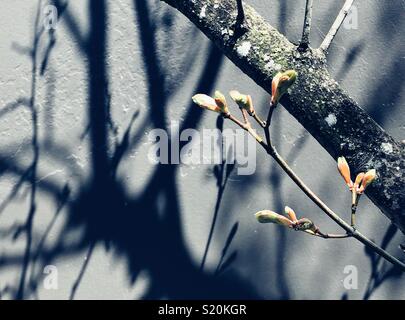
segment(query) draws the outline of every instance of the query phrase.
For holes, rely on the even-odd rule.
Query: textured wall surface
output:
[[[43,30],[43,11],[46,1],[0,0],[0,298],[79,299],[210,298],[319,299],[405,299],[405,278],[354,240],[324,240],[293,232],[274,225],[259,225],[252,214],[264,208],[281,212],[285,204],[311,219],[328,232],[339,232],[337,226],[327,219],[258,147],[255,174],[242,176],[232,171],[224,187],[218,187],[223,167],[211,165],[156,165],[147,158],[153,144],[148,137],[154,128],[169,130],[174,122],[182,128],[213,129],[219,125],[215,114],[201,111],[191,104],[191,96],[197,92],[212,93],[217,88],[224,92],[233,89],[251,93],[259,112],[265,113],[269,97],[220,53],[187,19],[161,1],[54,1],[60,17],[53,31]],[[404,1],[359,0],[354,4],[358,15],[358,28],[341,28],[333,44],[328,59],[330,69],[335,78],[376,121],[396,139],[403,140],[405,135],[404,96]],[[336,163],[302,127],[282,107],[274,117],[273,137],[276,145],[296,171],[333,209],[349,218],[349,195],[336,169]],[[305,0],[250,0],[250,4],[294,43],[300,40]],[[360,202],[358,228],[394,255],[404,258],[398,247],[405,239],[365,196]],[[315,0],[311,40],[314,46],[319,45],[344,1]],[[347,290],[344,285],[345,267],[350,265],[358,269],[358,289]],[[57,271],[57,289],[48,287],[44,267],[54,265]],[[214,219],[215,223],[204,267],[200,268]],[[225,121],[224,128],[234,128]]]

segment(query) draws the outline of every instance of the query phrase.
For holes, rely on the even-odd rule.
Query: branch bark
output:
[[[326,67],[326,59],[324,53],[320,50],[309,49],[303,53],[298,51],[296,46],[290,42],[273,27],[266,22],[252,7],[244,4],[244,33],[234,37],[233,29],[238,15],[236,0],[208,0],[202,1],[180,0],[162,0],[181,12],[221,49],[228,58],[267,92],[271,93],[271,79],[279,70],[294,69],[298,72],[298,79],[290,93],[282,98],[281,103],[311,134],[327,151],[332,157],[345,156],[354,173],[373,168],[377,169],[378,179],[367,188],[366,194],[401,231],[405,234],[405,189],[403,181],[405,181],[405,147],[388,134],[347,94],[329,74]]]

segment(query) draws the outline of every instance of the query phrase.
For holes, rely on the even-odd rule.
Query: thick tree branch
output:
[[[334,38],[346,17],[354,1],[355,0],[346,0],[343,6],[333,24],[322,43],[320,46],[320,48],[323,52],[327,52]]]
[[[312,21],[312,16],[313,0],[306,0],[305,16],[304,21],[303,31],[301,41],[299,48],[305,51],[308,47],[310,42],[309,37],[310,37],[310,33]]]
[[[319,142],[334,158],[345,156],[354,172],[373,168],[377,169],[378,179],[368,187],[366,192],[370,199],[405,233],[405,190],[403,181],[405,181],[405,148],[384,131],[363,109],[340,88],[336,81],[332,79],[326,68],[325,56],[318,51],[309,49],[304,53],[299,52],[296,47],[268,23],[249,6],[244,3],[244,11],[246,32],[237,39],[232,39],[229,29],[235,23],[238,12],[236,0],[210,0],[202,1],[180,0],[163,0],[180,11],[208,36],[238,67],[258,84],[270,93],[272,78],[278,70],[295,69],[298,73],[298,79],[291,93],[283,97],[281,103]],[[202,9],[205,14],[200,15]]]

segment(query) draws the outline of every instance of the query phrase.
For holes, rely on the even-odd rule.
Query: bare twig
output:
[[[245,130],[251,135],[252,135],[259,144],[262,145],[263,148],[267,149],[267,144],[264,142],[262,137],[256,133],[256,131],[251,127],[250,123],[244,123],[229,113],[227,114],[223,114],[223,117],[227,119],[229,119],[240,127]]]
[[[276,149],[270,144],[267,151],[276,161],[281,167],[304,193],[324,212],[350,235],[358,240],[398,267],[405,271],[405,264],[397,259],[381,248],[362,234],[348,224],[342,219],[321,200],[295,173],[278,153]]]
[[[354,229],[355,227],[355,215],[357,210],[357,206],[361,195],[356,192],[355,188],[353,188],[352,193],[352,198],[351,215],[351,225]]]
[[[349,233],[343,234],[325,234],[318,231],[317,233],[312,233],[305,231],[306,233],[319,237],[326,239],[339,239],[348,238],[352,237],[352,234],[347,234]]]
[[[323,41],[319,48],[321,50],[326,53],[328,50],[334,38],[346,17],[354,1],[355,0],[346,0],[343,6],[333,24]]]
[[[267,118],[264,128],[264,129],[267,145],[269,146],[271,145],[271,141],[270,134],[271,136],[270,129],[270,128],[272,117],[274,110],[277,107],[271,101]]]
[[[253,117],[258,124],[263,128],[264,128],[266,124],[265,121],[264,121],[259,117],[255,111],[254,111],[251,113],[248,114]]]
[[[313,0],[306,0],[305,16],[303,30],[301,41],[300,46],[299,44],[299,49],[304,51],[309,47],[310,41],[309,39],[310,35],[311,26],[312,20],[312,16]]]
[[[270,126],[273,113],[276,106],[271,104],[269,110],[265,127],[264,127],[267,143],[248,125],[243,123],[239,120],[230,114],[223,114],[224,118],[228,118],[242,128],[250,133],[266,151],[279,165],[283,170],[306,195],[325,213],[342,228],[348,233],[345,235],[323,234],[322,233],[314,234],[323,238],[340,238],[353,237],[402,270],[405,271],[405,264],[380,247],[347,223],[337,214],[324,203],[301,179],[291,168],[277,151],[275,147],[272,144],[270,138]]]
[[[242,108],[240,109],[244,120],[244,123],[250,125],[249,119],[248,118],[248,114],[246,110]]]

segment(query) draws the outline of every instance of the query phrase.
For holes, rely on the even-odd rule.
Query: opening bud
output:
[[[299,221],[298,220],[295,213],[293,209],[287,206],[285,206],[285,213],[289,218],[291,221],[295,222]]]
[[[359,189],[359,192],[364,192],[364,191],[370,183],[371,184],[376,178],[376,170],[374,169],[367,171],[362,180],[362,183]]]
[[[226,100],[225,96],[219,91],[215,91],[214,99],[217,105],[220,109],[222,113],[227,114],[229,113],[229,111]]]
[[[193,102],[202,108],[205,109],[216,112],[220,113],[221,111],[220,107],[217,104],[215,100],[211,97],[207,95],[203,94],[197,94],[192,97]]]

